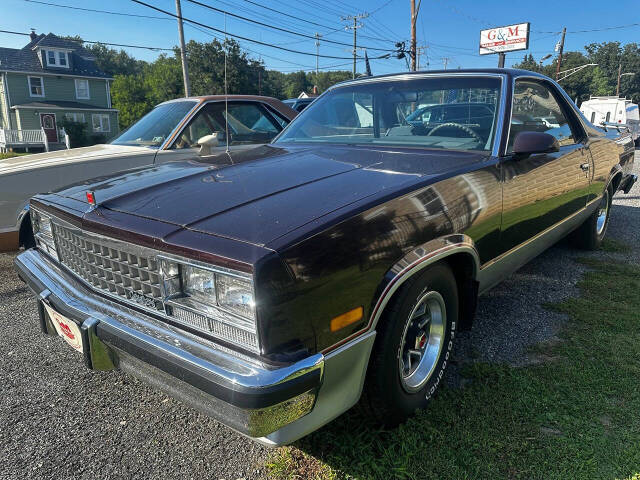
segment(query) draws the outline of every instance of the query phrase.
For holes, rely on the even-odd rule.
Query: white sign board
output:
[[[529,49],[529,29],[530,23],[524,23],[499,27],[480,31],[480,43],[479,54],[482,55]]]

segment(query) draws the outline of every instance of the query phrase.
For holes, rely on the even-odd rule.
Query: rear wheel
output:
[[[458,294],[456,280],[450,268],[444,264],[436,264],[415,278],[407,281],[394,297],[380,320],[375,344],[367,374],[363,404],[380,422],[388,426],[393,426],[404,421],[418,409],[425,408],[440,385],[452,351],[456,330],[458,311]]]
[[[600,247],[605,237],[609,222],[612,199],[612,195],[611,186],[604,191],[601,201],[597,208],[591,216],[576,230],[572,233],[571,240],[573,245],[579,248],[587,250],[595,250]]]

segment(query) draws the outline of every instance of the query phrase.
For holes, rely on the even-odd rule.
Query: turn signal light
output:
[[[361,306],[354,309],[344,313],[338,316],[333,318],[330,323],[330,330],[333,332],[337,331],[349,325],[353,324],[357,322],[363,318],[363,307]]]

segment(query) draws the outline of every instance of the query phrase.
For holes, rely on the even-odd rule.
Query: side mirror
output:
[[[523,131],[516,136],[513,147],[513,153],[520,156],[525,156],[533,154],[546,153],[551,153],[559,151],[559,144],[556,138],[548,133],[531,131]]]
[[[201,137],[197,142],[200,147],[199,155],[211,155],[211,150],[216,147],[220,144],[220,140],[221,132],[215,132],[212,134]]]

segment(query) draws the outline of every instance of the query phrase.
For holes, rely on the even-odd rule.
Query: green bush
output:
[[[83,122],[77,122],[63,118],[60,125],[65,131],[69,137],[71,146],[71,148],[74,148],[86,146],[94,144],[89,137],[88,132],[87,124]]]

